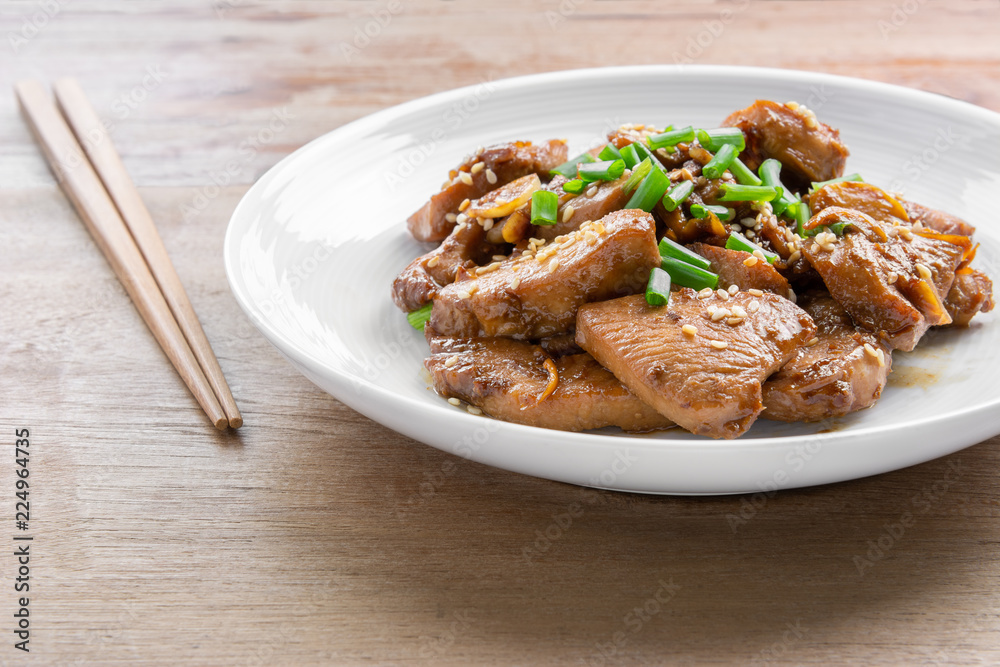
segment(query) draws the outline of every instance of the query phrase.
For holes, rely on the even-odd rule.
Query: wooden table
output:
[[[15,445],[15,429],[30,429],[30,654],[15,649],[15,584],[14,460],[0,464],[7,555],[0,560],[0,659],[5,664],[678,664],[995,664],[1000,662],[1000,438],[946,458],[874,478],[764,497],[663,498],[590,491],[468,463],[393,433],[338,403],[294,371],[247,322],[230,294],[220,256],[228,216],[247,187],[277,160],[316,136],[380,108],[483,79],[584,66],[663,62],[740,63],[833,72],[931,90],[1000,111],[1000,6],[994,1],[769,1],[699,2],[497,1],[249,2],[234,0],[126,3],[6,2],[0,29],[0,142],[0,403],[5,444]],[[19,78],[76,76],[99,111],[151,209],[247,419],[237,434],[215,433],[167,361],[60,191],[16,111],[10,85]],[[266,142],[260,131],[275,115],[288,120]]]

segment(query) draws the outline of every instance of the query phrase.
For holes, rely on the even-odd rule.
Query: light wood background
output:
[[[0,557],[0,660],[4,664],[445,664],[449,665],[1000,664],[1000,438],[938,461],[869,479],[761,497],[662,498],[587,491],[466,462],[397,435],[340,404],[301,377],[252,329],[229,293],[220,256],[228,217],[246,188],[277,160],[316,136],[380,108],[485,78],[596,65],[669,62],[726,9],[733,18],[693,61],[777,66],[850,75],[938,92],[1000,111],[1000,4],[993,0],[612,2],[596,0],[520,1],[105,2],[34,0],[0,4],[0,392],[3,451],[12,452],[15,427],[31,430],[31,654],[13,649],[14,556]],[[19,78],[76,76],[104,118],[159,227],[247,420],[236,436],[215,433],[168,363],[55,183],[16,109],[10,85]],[[1,539],[13,545],[14,463],[12,453],[0,465]],[[374,19],[371,11],[392,17],[349,61],[341,47]],[[286,129],[259,147],[247,144],[276,113],[289,118]],[[545,531],[559,536],[530,560],[523,555]],[[887,548],[859,573],[858,563],[880,539]],[[551,527],[578,502],[570,527]],[[913,519],[902,534],[893,525],[908,511]],[[731,515],[749,517],[734,529]]]

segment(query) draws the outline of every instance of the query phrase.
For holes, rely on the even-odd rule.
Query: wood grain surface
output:
[[[284,155],[324,132],[386,106],[487,78],[587,66],[640,63],[742,63],[839,73],[935,91],[1000,111],[1000,4],[993,0],[612,2],[599,0],[525,1],[105,2],[37,0],[0,4],[0,304],[0,415],[7,458],[0,466],[4,541],[14,544],[15,428],[30,429],[30,654],[15,649],[15,548],[0,560],[0,660],[1,664],[183,665],[440,664],[451,665],[1000,664],[1000,438],[942,459],[878,477],[766,496],[667,498],[599,492],[513,474],[458,459],[393,433],[339,403],[302,378],[249,324],[230,294],[220,258],[228,218],[247,186]],[[165,357],[51,175],[15,105],[13,81],[76,76],[103,118],[162,235],[246,419],[239,433],[216,433]],[[261,134],[276,117],[283,131]]]

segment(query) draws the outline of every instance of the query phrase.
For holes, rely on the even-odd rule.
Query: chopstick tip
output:
[[[228,422],[229,427],[233,429],[239,429],[243,424],[243,420],[242,416],[238,415],[229,419]]]

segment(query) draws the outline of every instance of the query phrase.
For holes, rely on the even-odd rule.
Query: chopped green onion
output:
[[[723,174],[731,165],[737,154],[736,148],[731,144],[723,144],[718,151],[713,157],[702,169],[702,173],[706,178],[713,179],[721,178]]]
[[[564,191],[571,194],[580,194],[587,187],[588,183],[580,179],[575,179],[564,182],[562,186]]]
[[[664,167],[660,162],[646,146],[640,143],[636,143],[636,152],[642,157],[651,159],[651,164],[666,175],[666,171]]]
[[[763,184],[760,178],[741,161],[739,157],[735,157],[729,167],[729,169],[739,184],[759,186]]]
[[[697,290],[708,288],[715,289],[718,285],[718,275],[710,271],[705,270],[680,260],[668,257],[661,260],[661,268],[669,274],[673,283],[683,287],[687,287]]]
[[[632,169],[642,161],[642,158],[636,148],[636,144],[632,143],[627,145],[620,150],[621,157],[629,169]]]
[[[618,149],[613,144],[608,143],[601,151],[597,157],[601,160],[613,160],[622,159],[622,156]]]
[[[651,306],[666,306],[669,302],[671,279],[670,274],[658,267],[655,267],[651,269],[645,293],[646,302]]]
[[[631,197],[624,208],[629,209],[641,209],[650,213],[654,207],[670,186],[670,181],[668,176],[658,169],[652,169]]]
[[[530,223],[534,225],[549,226],[557,224],[558,220],[558,197],[555,192],[547,190],[539,190],[532,193]]]
[[[652,169],[652,165],[651,160],[647,158],[641,162],[633,169],[631,174],[622,187],[625,193],[631,193],[646,177]],[[630,143],[630,146],[635,145]]]
[[[696,218],[701,219],[709,218],[709,213],[714,213],[719,220],[725,222],[733,219],[735,215],[735,210],[721,205],[708,205],[694,204],[690,207],[692,215]]]
[[[577,175],[577,166],[582,163],[594,162],[595,158],[588,153],[584,153],[573,158],[551,170],[550,174],[554,175],[559,174],[569,179],[574,179]]]
[[[777,193],[773,187],[764,185],[758,186],[726,183],[722,183],[721,187],[723,194],[719,199],[721,201],[770,201],[776,197]]]
[[[803,201],[799,201],[794,206],[792,214],[796,222],[796,234],[801,237],[806,237],[805,227],[804,227],[811,217],[811,212],[807,202]]]
[[[799,200],[797,196],[786,188],[782,183],[780,179],[780,172],[782,168],[782,164],[776,159],[771,158],[764,161],[759,168],[759,174],[764,184],[774,187],[778,194],[772,202],[772,207],[773,211],[776,215],[780,215]]]
[[[407,320],[413,328],[422,331],[426,322],[430,319],[433,303],[434,302],[429,302],[420,308],[407,314]]]
[[[773,264],[778,258],[777,254],[765,250],[758,245],[751,242],[744,236],[737,232],[732,232],[727,239],[725,247],[730,250],[742,251],[752,253],[760,249],[763,254],[767,262]]]
[[[857,172],[849,175],[840,177],[825,181],[811,183],[811,187],[810,192],[818,190],[827,185],[838,183],[851,181],[854,182],[863,182],[862,178]]]
[[[673,152],[674,147],[679,143],[688,143],[694,141],[695,137],[695,132],[693,126],[689,126],[676,130],[669,130],[659,134],[651,135],[647,138],[647,144],[650,149],[655,150],[662,148],[667,149],[667,152]]]
[[[659,243],[659,251],[662,259],[668,257],[679,260],[706,270],[711,269],[711,264],[709,260],[682,245],[664,237]]]
[[[694,185],[692,181],[685,180],[672,187],[665,195],[663,199],[663,204],[667,211],[673,211],[693,193]]]
[[[744,133],[738,128],[718,128],[711,130],[698,129],[696,134],[700,144],[706,149],[712,152],[717,152],[723,144],[732,144],[737,150],[737,152],[742,152],[746,146]]]
[[[843,236],[847,229],[853,226],[851,222],[847,221],[842,221],[828,225],[824,225],[811,229],[805,229],[805,237],[812,237],[823,231],[831,232],[838,236]]]
[[[585,181],[590,181],[603,180],[608,181],[615,180],[623,175],[625,168],[625,162],[620,159],[587,163],[578,165],[578,177]]]

